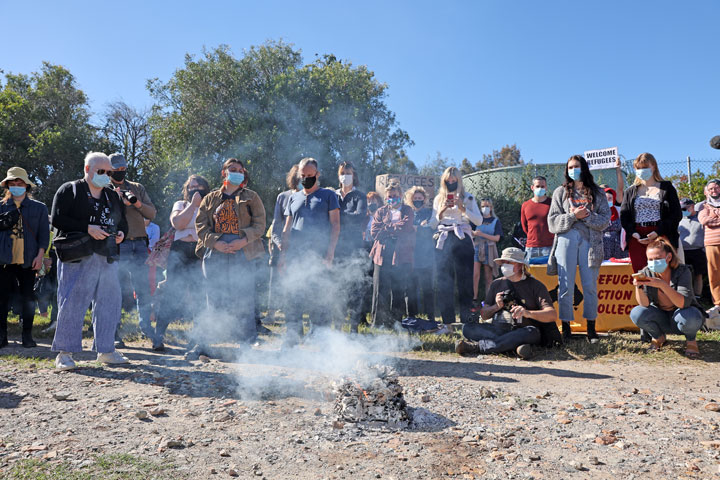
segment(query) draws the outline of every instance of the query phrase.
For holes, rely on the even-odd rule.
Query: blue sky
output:
[[[66,67],[76,76],[79,86],[88,94],[93,110],[101,111],[108,102],[119,99],[140,107],[152,104],[144,85],[149,78],[168,79],[183,63],[185,53],[197,54],[205,47],[229,44],[235,53],[269,39],[284,39],[302,50],[307,63],[323,52],[369,67],[389,87],[387,103],[416,143],[409,153],[418,165],[439,152],[459,163],[464,156],[473,161],[506,144],[517,143],[525,158],[540,163],[562,161],[583,150],[616,146],[628,158],[647,150],[657,155],[662,172],[672,168],[670,162],[684,162],[685,157],[720,160],[720,151],[710,149],[708,139],[720,133],[720,47],[716,23],[720,15],[720,2],[714,1],[408,1],[318,2],[308,1],[218,2],[214,1],[38,2],[0,0],[0,68],[7,72],[28,73],[38,69],[43,59]]]

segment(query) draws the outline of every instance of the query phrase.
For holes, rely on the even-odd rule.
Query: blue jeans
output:
[[[572,229],[568,232],[557,235],[557,244],[555,254],[558,266],[558,278],[559,288],[558,295],[559,317],[564,323],[574,320],[573,304],[574,288],[577,266],[579,269],[584,299],[583,306],[583,318],[592,321],[596,320],[598,311],[597,282],[600,267],[588,267],[588,261],[590,245],[589,241],[584,239],[577,230]]]
[[[701,311],[695,307],[691,307],[679,309],[672,311],[665,311],[653,305],[647,307],[639,306],[634,307],[630,313],[630,317],[634,324],[646,331],[655,339],[660,337],[665,334],[680,334],[685,336],[688,341],[694,341],[698,330],[702,327],[704,317]]]
[[[512,352],[519,346],[523,344],[539,345],[541,342],[541,333],[536,327],[532,326],[521,327],[513,329],[510,324],[502,322],[495,322],[491,323],[472,323],[464,325],[463,330],[463,335],[470,340],[477,341],[481,354]]]
[[[108,353],[114,351],[114,335],[120,320],[121,308],[121,292],[118,276],[118,262],[108,263],[106,257],[94,254],[77,262],[64,263],[58,260],[58,310],[57,325],[51,351],[82,352],[82,329],[88,305],[92,305],[92,321],[94,333],[94,349],[101,353]]]
[[[544,256],[549,256],[551,252],[551,247],[526,247],[525,252],[525,258],[527,262],[532,258]]]
[[[135,303],[139,316],[139,325],[142,332],[150,338],[154,338],[154,332],[150,325],[151,307],[149,276],[149,269],[145,262],[148,257],[147,245],[143,239],[136,240],[126,240],[119,245],[119,273],[122,292],[123,305],[127,311],[129,307],[128,303],[133,301],[133,290],[136,298]]]

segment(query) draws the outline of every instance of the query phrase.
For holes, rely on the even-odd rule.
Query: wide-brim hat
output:
[[[495,264],[501,261],[506,261],[515,263],[519,263],[524,265],[528,265],[528,264],[525,258],[525,252],[518,248],[514,247],[510,247],[503,250],[500,257],[494,259]]]
[[[6,178],[1,181],[0,184],[1,187],[6,187],[6,182],[9,181],[19,179],[23,180],[26,184],[33,188],[36,186],[30,181],[26,170],[20,167],[11,167],[7,172]]]

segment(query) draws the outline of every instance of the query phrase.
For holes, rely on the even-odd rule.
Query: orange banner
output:
[[[637,305],[632,284],[632,268],[630,264],[603,264],[600,269],[598,280],[598,317],[596,323],[596,330],[604,332],[624,330],[638,331],[637,327],[631,321],[629,315],[633,307]],[[576,275],[574,299],[574,315],[575,321],[571,323],[571,330],[585,332],[586,326],[583,317],[583,297],[579,271]],[[558,276],[548,276],[546,272],[546,265],[531,265],[530,270],[532,275],[543,283],[548,289],[554,302],[554,306],[557,311],[558,281]]]

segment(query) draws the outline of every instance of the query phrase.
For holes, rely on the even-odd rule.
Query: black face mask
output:
[[[121,182],[125,179],[127,171],[114,171],[111,175],[111,177],[115,180],[119,182]]]
[[[313,187],[315,184],[317,179],[316,175],[311,177],[305,177],[301,179],[301,183],[302,185],[305,189],[309,189]]]
[[[424,201],[422,200],[415,200],[414,199],[413,204],[415,207],[415,208],[419,209],[424,205]]]
[[[446,181],[445,183],[448,192],[454,192],[456,191],[458,186],[458,182],[454,182],[450,183]]]
[[[367,206],[369,212],[374,213],[377,211],[378,207],[378,205],[374,203],[372,203]]]
[[[197,193],[202,197],[204,197],[205,196],[207,192],[203,189],[195,189],[193,190],[189,190],[188,192],[188,196],[191,200],[196,192]]]

